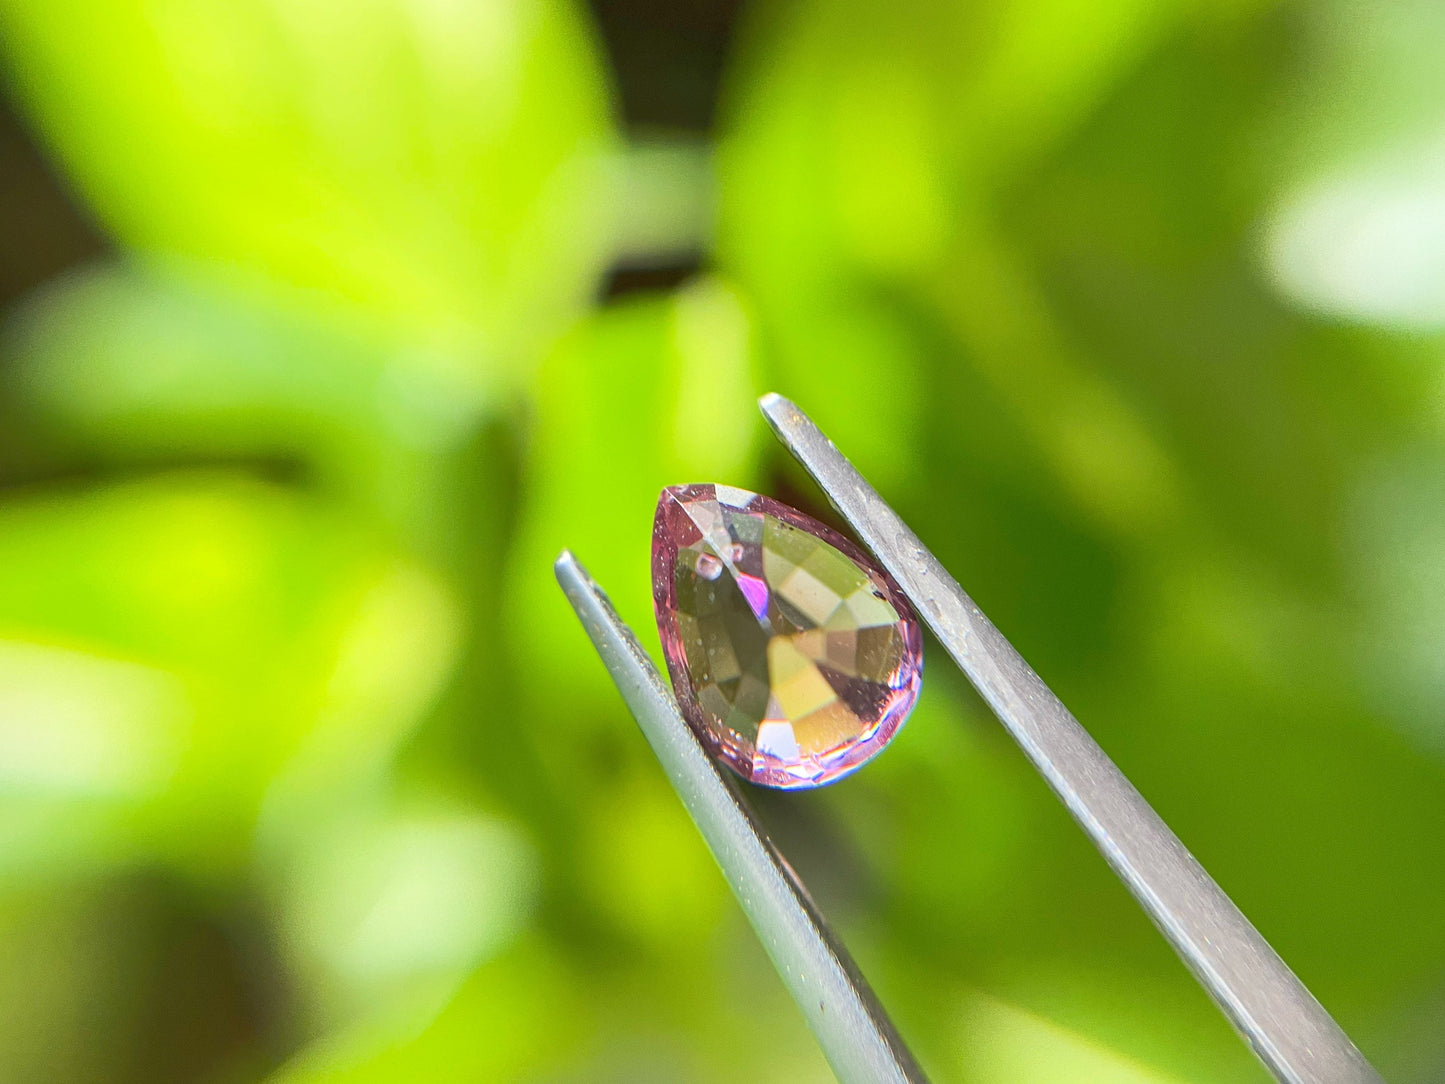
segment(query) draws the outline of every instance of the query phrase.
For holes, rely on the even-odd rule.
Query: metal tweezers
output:
[[[761,410],[779,439],[807,470],[863,543],[895,578],[928,626],[1221,1010],[1276,1079],[1294,1084],[1358,1084],[1382,1079],[1325,1010],[1059,700],[914,534],[814,424],[790,401],[772,393],[760,401]],[[605,595],[568,551],[556,563],[556,576],[684,805],[698,827],[834,1072],[843,1084],[922,1083],[925,1077],[840,941],[832,934],[805,889],[758,823],[731,776],[715,762],[685,723],[671,689]]]

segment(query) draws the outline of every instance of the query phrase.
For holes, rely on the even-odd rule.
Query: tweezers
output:
[[[1382,1080],[1353,1043],[1098,745],[908,527],[808,417],[782,396],[768,394],[759,407],[778,438],[817,483],[863,544],[895,578],[921,617],[1177,953],[1268,1070],[1287,1084],[1361,1084]],[[839,1081],[846,1084],[923,1084],[926,1078],[839,939],[831,932],[801,883],[754,816],[731,776],[715,762],[689,728],[658,669],[580,563],[565,550],[556,563],[556,576],[677,793],[691,815]]]

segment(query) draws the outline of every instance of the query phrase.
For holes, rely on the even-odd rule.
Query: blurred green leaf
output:
[[[440,1084],[499,1084],[559,1067],[585,1035],[585,1010],[565,965],[545,945],[529,939],[476,971],[446,1008],[422,1029],[399,1030],[387,1022],[370,1022],[318,1041],[270,1079],[273,1084],[378,1084],[393,1081],[434,1081]]]
[[[8,414],[42,473],[95,464],[134,469],[202,459],[274,466],[318,483],[353,508],[397,531],[420,550],[441,551],[445,463],[473,442],[482,414],[497,405],[457,395],[455,385],[398,357],[348,323],[330,321],[303,307],[206,277],[192,263],[173,262],[161,268],[129,260],[79,270],[30,296],[12,315],[0,340],[0,386],[6,393]]]
[[[1173,4],[1126,0],[1101,6],[1041,1],[946,8],[919,1],[882,7],[808,2],[769,10],[743,45],[720,150],[719,254],[759,308],[769,376],[780,389],[807,404],[874,479],[895,491],[917,475],[911,465],[929,452],[921,432],[928,405],[944,409],[952,381],[935,358],[965,354],[1086,512],[1116,528],[1137,518],[1168,518],[1174,494],[1169,464],[1139,416],[1092,368],[1051,317],[1024,263],[990,224],[997,194],[1071,134],[1179,17]]]
[[[964,1017],[961,1043],[967,1078],[983,1081],[1023,1081],[1064,1084],[1166,1084],[1178,1078],[1159,1073],[1122,1057],[1104,1047],[1003,1002],[980,996],[970,999]]]
[[[383,0],[339,7],[298,2],[148,5],[132,0],[88,0],[58,7],[13,2],[0,6],[4,48],[28,109],[77,186],[120,240],[147,253],[210,261],[316,295],[313,305],[359,307],[378,332],[404,345],[411,362],[437,371],[463,388],[531,364],[536,351],[585,300],[606,257],[608,91],[583,20],[571,4],[517,0],[473,6]]]
[[[1399,330],[1441,332],[1445,324],[1445,144],[1440,110],[1445,78],[1437,59],[1445,43],[1445,12],[1427,0],[1395,0],[1371,6],[1328,0],[1300,12],[1301,85],[1271,121],[1272,157],[1261,165],[1277,187],[1266,224],[1263,263],[1283,295],[1311,311]]]
[[[276,908],[282,917],[283,943],[306,993],[306,1013],[313,1030],[355,1027],[357,1020],[387,1021],[401,1027],[408,1020],[426,1022],[451,1000],[469,972],[510,945],[530,915],[537,879],[534,856],[524,837],[504,823],[455,806],[417,807],[383,813],[367,811],[367,801],[354,796],[320,814],[268,824],[266,848]]]
[[[277,976],[263,953],[243,953],[244,939],[262,934],[257,924],[173,876],[132,871],[92,881],[70,878],[45,886],[6,891],[0,898],[0,1006],[6,1025],[0,1028],[0,1069],[8,1080],[43,1080],[57,1084],[98,1084],[119,1081],[177,1084],[190,1079],[254,1079],[275,1064],[283,1038],[271,1029],[270,1011],[252,998],[274,999],[282,995]]]
[[[241,857],[263,796],[284,768],[284,789],[303,812],[309,796],[376,773],[433,697],[454,649],[457,619],[451,600],[433,578],[391,554],[345,521],[269,487],[216,475],[179,474],[73,494],[9,501],[0,511],[0,638],[12,660],[28,659],[26,684],[14,686],[2,728],[27,747],[30,767],[17,760],[3,801],[24,811],[28,792],[49,803],[79,786],[115,790],[128,802],[101,806],[99,855],[85,843],[45,831],[55,818],[39,820],[40,835],[13,841],[3,865],[28,869],[83,855],[123,861],[129,848],[223,869]],[[138,714],[125,706],[158,700],[164,711]],[[74,826],[62,808],[58,827]]]

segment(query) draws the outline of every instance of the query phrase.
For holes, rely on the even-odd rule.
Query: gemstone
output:
[[[896,582],[848,539],[819,522],[775,500],[733,487],[708,484],[669,487],[661,493],[654,522],[652,556],[654,604],[663,648],[676,696],[689,725],[714,755],[747,780],[776,788],[805,788],[826,785],[854,771],[881,750],[899,729],[916,700],[921,680],[921,627]]]

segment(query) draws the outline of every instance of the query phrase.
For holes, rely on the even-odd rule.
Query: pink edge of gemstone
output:
[[[884,570],[850,540],[821,523],[769,497],[711,484],[671,486],[661,492],[654,522],[652,557],[654,606],[666,661],[683,717],[710,752],[740,776],[756,784],[783,789],[805,789],[831,784],[857,770],[891,741],[914,706],[921,684],[922,652],[921,627],[900,588]],[[866,719],[844,703],[862,728],[856,735],[832,747],[803,754],[794,737],[795,756],[782,756],[756,747],[753,741],[708,714],[694,685],[679,620],[678,587],[678,554],[692,547],[721,559],[709,561],[709,569],[726,565],[726,573],[708,572],[708,579],[726,580],[735,586],[753,614],[767,630],[768,599],[774,592],[762,579],[739,571],[736,566],[752,555],[734,540],[730,556],[721,555],[708,543],[688,507],[713,503],[724,522],[730,514],[769,517],[827,544],[865,573],[877,596],[892,606],[901,640],[897,665],[889,672],[885,694]],[[762,739],[762,725],[773,720],[759,720],[757,741]],[[841,704],[844,694],[835,684],[832,689]],[[757,542],[758,563],[762,561],[763,545]],[[693,646],[703,650],[705,641],[700,637]],[[796,720],[786,720],[789,735]],[[718,501],[720,487],[728,504]],[[767,680],[772,705],[770,671]],[[829,673],[819,664],[818,673]]]

